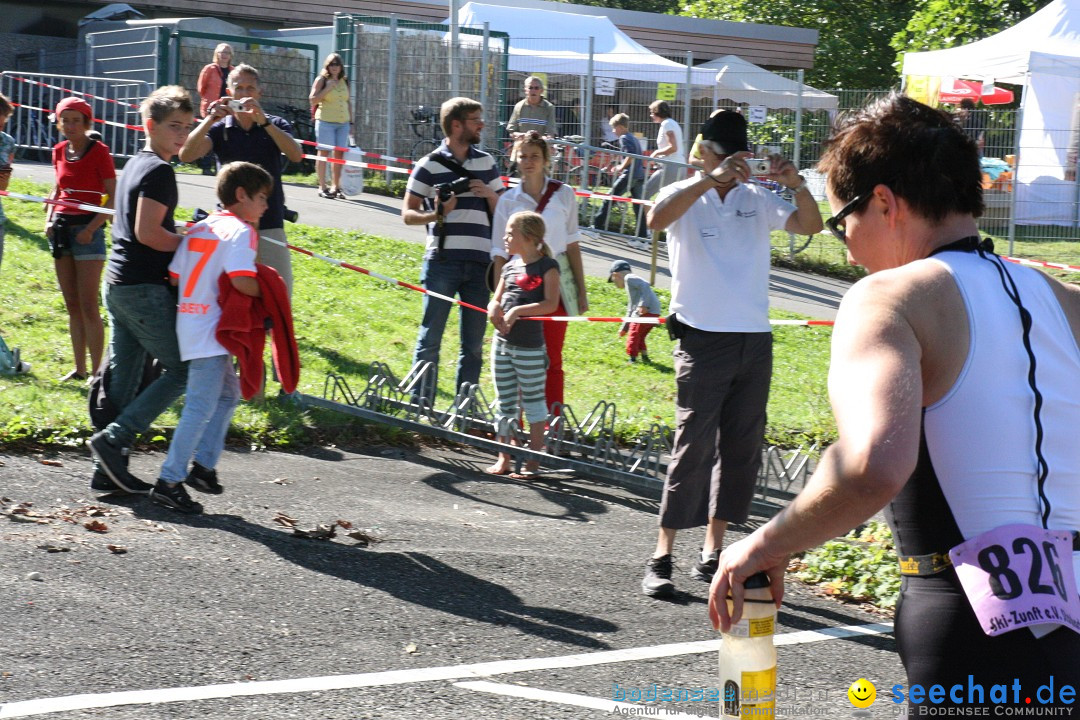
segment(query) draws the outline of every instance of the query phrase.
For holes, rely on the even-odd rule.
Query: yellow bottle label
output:
[[[774,634],[775,619],[774,615],[769,617],[749,620],[749,637],[753,638],[756,637],[770,636]]]
[[[741,673],[741,716],[759,718],[771,716],[772,712],[763,712],[773,710],[775,706],[776,667],[774,666],[766,670]]]

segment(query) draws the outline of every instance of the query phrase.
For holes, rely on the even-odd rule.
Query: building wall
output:
[[[45,71],[60,74],[77,74],[78,65],[76,56],[77,40],[73,38],[53,37],[7,32],[0,32],[0,69],[7,70]]]

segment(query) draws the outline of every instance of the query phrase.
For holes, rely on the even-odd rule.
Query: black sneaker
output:
[[[115,483],[105,472],[100,469],[95,469],[89,488],[98,493],[126,495],[132,494]],[[153,486],[138,479],[132,476],[132,480],[142,487],[137,494],[145,494],[149,492]]]
[[[207,468],[194,461],[192,468],[184,482],[193,489],[203,493],[218,495],[223,494],[223,488],[217,477],[216,470]]]
[[[652,558],[646,564],[646,572],[642,584],[642,590],[645,595],[652,597],[669,597],[674,595],[675,588],[671,579],[673,568],[673,556],[669,554],[658,558]]]
[[[119,448],[110,441],[105,433],[102,431],[95,434],[87,441],[87,445],[98,462],[101,470],[106,474],[119,489],[132,494],[146,494],[153,487],[132,475],[127,469],[129,448]]]
[[[711,582],[718,568],[719,550],[713,550],[707,561],[702,561],[700,553],[697,561],[691,570],[690,575],[696,579],[706,582]]]
[[[160,478],[148,495],[152,501],[180,512],[190,514],[200,514],[203,510],[202,505],[192,500],[186,490],[183,483],[170,484]]]

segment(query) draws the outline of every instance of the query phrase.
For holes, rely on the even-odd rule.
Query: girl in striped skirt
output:
[[[496,394],[496,423],[499,440],[510,442],[509,422],[519,417],[519,402],[530,425],[529,449],[542,450],[547,413],[545,398],[545,377],[547,361],[541,321],[519,321],[523,318],[552,314],[559,305],[559,269],[544,243],[545,223],[538,213],[525,211],[510,215],[503,242],[512,259],[504,265],[496,291],[488,307],[490,321],[497,331],[492,343],[492,365]],[[539,461],[529,459],[522,474],[511,473],[511,456],[500,452],[497,461],[484,472],[526,479],[539,470]]]

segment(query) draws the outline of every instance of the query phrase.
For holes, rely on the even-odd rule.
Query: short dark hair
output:
[[[271,175],[262,167],[254,163],[238,161],[226,164],[218,171],[216,189],[219,200],[225,208],[237,202],[236,192],[238,188],[243,188],[249,197],[259,192],[265,192],[269,195],[273,189],[274,181]]]
[[[9,99],[1,93],[0,96],[0,117],[12,115],[14,108]]]
[[[838,201],[847,202],[881,184],[888,186],[895,195],[904,199],[913,210],[935,224],[952,212],[967,213],[977,218],[983,213],[982,177],[977,146],[962,130],[951,115],[918,102],[897,92],[893,92],[839,118],[825,147],[817,168],[826,175],[829,188]]]
[[[650,112],[654,113],[663,120],[672,116],[670,106],[666,101],[661,100],[657,100],[649,105]]]
[[[451,121],[455,120],[463,124],[469,114],[483,109],[482,104],[475,100],[465,97],[454,97],[444,102],[440,109],[440,125],[446,138],[451,135]]]

